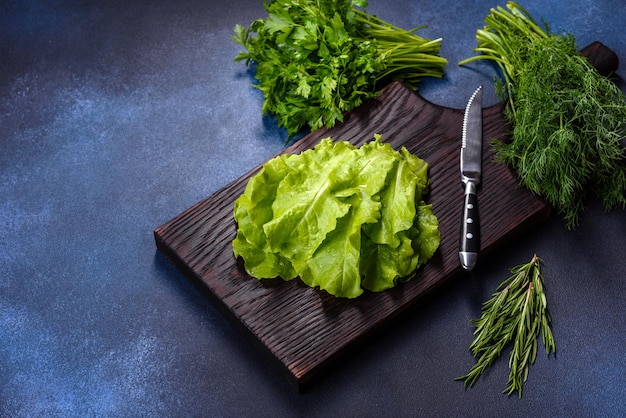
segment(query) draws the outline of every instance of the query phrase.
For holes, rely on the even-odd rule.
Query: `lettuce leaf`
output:
[[[318,287],[335,296],[353,298],[363,293],[364,289],[377,292],[391,288],[401,280],[408,280],[419,266],[425,263],[437,250],[440,239],[437,218],[423,199],[428,187],[428,164],[403,148],[400,153],[384,142],[379,134],[374,140],[358,148],[345,141],[335,141],[326,137],[313,149],[294,155],[281,155],[267,162],[257,174],[250,179],[243,194],[234,202],[234,216],[238,226],[237,235],[232,244],[235,257],[243,258],[246,272],[259,279],[280,277],[288,281],[298,276],[307,286]]]

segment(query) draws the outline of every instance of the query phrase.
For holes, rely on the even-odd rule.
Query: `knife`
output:
[[[478,186],[481,180],[482,166],[482,86],[479,86],[470,98],[465,110],[462,133],[462,144],[460,154],[460,165],[461,177],[464,189],[464,199],[460,231],[459,254],[461,266],[465,270],[470,271],[475,267],[480,249],[480,228],[477,193]]]

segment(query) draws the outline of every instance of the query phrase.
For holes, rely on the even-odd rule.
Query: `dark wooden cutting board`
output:
[[[314,132],[283,151],[295,153],[314,147],[320,139],[329,136],[359,144],[372,140],[375,133],[381,133],[384,140],[397,149],[403,146],[429,163],[431,184],[428,198],[440,223],[441,245],[433,259],[409,282],[383,293],[367,293],[354,300],[335,298],[322,291],[305,287],[298,279],[288,282],[276,280],[262,282],[248,276],[233,255],[231,245],[236,233],[232,212],[234,200],[242,193],[250,176],[257,172],[260,166],[190,208],[154,231],[157,248],[231,320],[290,382],[300,389],[311,383],[320,373],[358,343],[411,306],[418,300],[439,287],[464,275],[458,261],[458,238],[463,189],[460,182],[459,157],[463,111],[440,107],[426,101],[400,83],[393,83],[383,89],[379,95],[348,115],[343,123],[330,130],[324,129]],[[508,129],[503,119],[502,105],[498,104],[483,111],[484,161],[483,182],[479,190],[482,236],[482,250],[479,263],[488,263],[490,254],[509,240],[547,217],[550,209],[544,202],[518,186],[516,176],[507,166],[494,162],[488,139],[504,138]]]
[[[249,178],[259,170],[259,166],[154,230],[157,248],[237,327],[296,388],[302,389],[363,340],[437,289],[465,275],[458,261],[459,225],[463,193],[460,180],[459,159],[463,110],[445,108],[429,103],[399,83],[393,83],[382,90],[379,96],[347,115],[343,123],[330,130],[320,129],[284,150],[285,153],[296,153],[313,147],[324,137],[347,140],[357,145],[372,140],[373,134],[378,133],[395,148],[404,147],[430,163],[430,193],[428,198],[440,223],[441,243],[436,255],[409,282],[382,293],[366,293],[354,300],[335,298],[322,291],[308,288],[296,279],[285,283],[280,279],[262,282],[248,276],[240,263],[234,257],[230,245],[237,231],[232,212],[234,200],[242,193]],[[479,190],[480,221],[482,232],[480,263],[488,263],[490,255],[514,237],[546,219],[551,210],[547,204],[519,186],[514,173],[507,166],[494,162],[489,139],[506,140],[508,129],[503,116],[503,103],[483,109],[483,181]],[[618,70],[619,62],[616,54],[600,42],[595,42],[580,50],[603,76]]]

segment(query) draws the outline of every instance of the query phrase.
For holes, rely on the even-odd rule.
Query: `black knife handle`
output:
[[[462,214],[460,232],[460,239],[459,254],[462,267],[466,270],[472,270],[475,266],[480,246],[480,225],[477,193],[475,183],[468,182],[466,186]]]

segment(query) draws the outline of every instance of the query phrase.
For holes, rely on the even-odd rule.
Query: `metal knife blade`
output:
[[[464,189],[464,199],[460,229],[459,256],[461,265],[464,270],[471,271],[476,265],[480,248],[480,228],[477,193],[478,186],[481,182],[482,168],[482,86],[479,86],[470,98],[466,107],[463,121],[462,140],[460,155],[460,165],[461,177]]]

